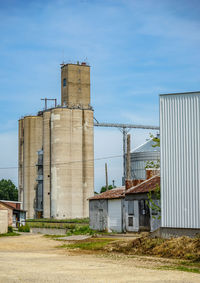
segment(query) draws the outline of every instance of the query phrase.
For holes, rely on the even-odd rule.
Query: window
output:
[[[134,215],[134,201],[128,201],[128,214],[130,215]]]
[[[131,226],[132,228],[133,224],[133,217],[128,217],[128,226]]]
[[[66,85],[66,78],[64,78],[63,81],[63,87],[67,86]]]

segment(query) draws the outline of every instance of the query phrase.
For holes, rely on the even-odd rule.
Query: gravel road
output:
[[[0,282],[4,283],[9,282],[24,282],[28,283],[35,282],[41,283],[46,282],[55,282],[57,283],[64,282],[140,282],[144,283],[148,282],[156,283],[183,282],[188,283],[192,282],[196,283],[200,282],[200,275],[198,274],[177,271],[163,270],[159,270],[155,269],[156,264],[160,263],[163,259],[153,260],[146,261],[140,258],[128,258],[124,257],[117,259],[111,256],[103,257],[99,255],[89,254],[75,254],[55,247],[63,243],[46,238],[41,235],[34,235],[30,234],[17,237],[4,237],[0,238]]]

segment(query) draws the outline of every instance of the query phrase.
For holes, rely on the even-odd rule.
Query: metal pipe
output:
[[[145,125],[129,124],[112,123],[95,123],[94,121],[94,126],[101,127],[109,127],[124,128],[128,128],[132,129],[130,128],[143,129],[147,129],[158,130],[160,129],[159,126]]]

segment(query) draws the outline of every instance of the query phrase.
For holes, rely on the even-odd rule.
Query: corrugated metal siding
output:
[[[160,152],[158,151],[153,151],[153,147],[152,150],[152,152],[135,152],[131,153],[131,175],[132,179],[146,179],[146,166],[148,161],[152,161],[155,163],[157,163],[160,158]]]
[[[99,199],[101,200],[89,200],[89,209],[90,227],[92,229],[102,231],[107,229],[108,208],[108,201],[103,199]]]
[[[200,93],[193,93],[191,94],[181,94],[160,96],[160,127],[161,149],[161,216],[162,214],[161,221],[162,227],[185,228],[200,228],[200,172]]]
[[[122,200],[120,199],[111,199],[113,200],[108,200],[108,231],[110,232],[114,231],[115,232],[122,232]]]

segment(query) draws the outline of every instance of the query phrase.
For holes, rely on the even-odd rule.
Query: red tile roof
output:
[[[153,177],[149,179],[144,181],[143,183],[139,184],[136,186],[131,188],[126,191],[126,194],[130,194],[145,193],[152,191],[154,191],[157,187],[157,185],[160,185],[160,176],[156,175],[158,176],[153,176]]]
[[[18,202],[12,202],[1,200],[0,199],[0,203],[13,210],[22,211],[26,211],[21,209],[20,208],[20,203]]]
[[[110,190],[109,190],[105,192],[100,194],[96,194],[96,195],[88,199],[90,200],[107,199],[117,199],[124,198],[125,187],[123,186],[124,187],[120,187]]]

